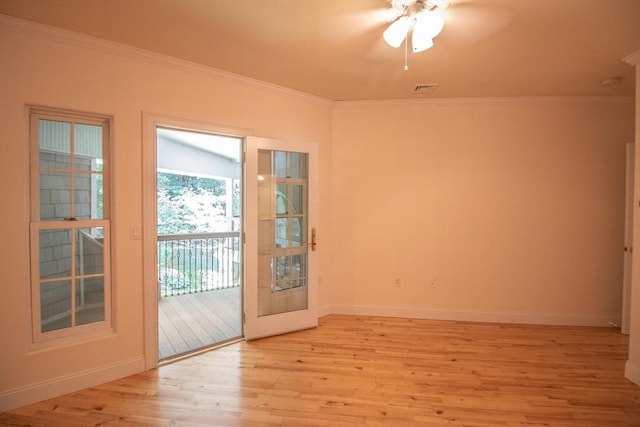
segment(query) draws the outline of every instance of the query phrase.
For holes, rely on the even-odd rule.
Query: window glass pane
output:
[[[93,277],[95,278],[80,279],[76,280],[75,295],[76,317],[76,325],[88,324],[105,320],[104,303],[104,277]]]
[[[71,242],[70,238],[71,232],[70,228],[60,230],[43,230],[39,231],[40,279],[46,279],[71,276]]]
[[[59,220],[70,217],[70,211],[71,207],[70,200],[70,175],[62,173],[40,173],[40,220]]]
[[[104,251],[103,242],[100,236],[102,236],[102,227],[92,228],[76,229],[76,274],[81,275],[100,274],[104,273]]]
[[[74,131],[75,140],[74,147],[75,153],[74,160],[75,162],[74,167],[78,170],[90,170],[94,171],[101,170],[103,154],[103,149],[102,145],[103,137],[103,130],[101,126],[84,124],[75,124]]]
[[[71,280],[65,280],[40,284],[40,300],[41,322],[41,331],[45,332],[53,330],[71,327]]]
[[[77,219],[88,219],[92,218],[92,178],[90,174],[74,174],[74,212],[73,216]]]
[[[71,126],[69,122],[64,122],[40,119],[39,122],[39,149],[40,147],[39,160],[40,168],[69,170],[70,166],[70,154]]]

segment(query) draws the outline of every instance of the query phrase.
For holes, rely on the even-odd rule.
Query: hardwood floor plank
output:
[[[640,388],[622,377],[628,349],[628,338],[612,328],[593,328],[490,324],[332,315],[320,319],[318,328],[250,342],[240,342],[110,383],[0,414],[0,424],[42,426],[153,425],[218,426],[471,426],[512,427],[516,426],[599,427],[640,426]]]

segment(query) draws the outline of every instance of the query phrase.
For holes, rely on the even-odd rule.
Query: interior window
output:
[[[35,342],[111,327],[110,239],[108,159],[110,119],[106,117],[55,110],[32,108],[30,114],[31,182],[31,269],[33,336]]]

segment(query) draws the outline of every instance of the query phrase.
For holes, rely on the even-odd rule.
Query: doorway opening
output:
[[[241,338],[243,334],[242,315],[242,273],[241,214],[242,138],[157,126],[156,131],[156,187],[158,314],[158,360],[163,361]]]

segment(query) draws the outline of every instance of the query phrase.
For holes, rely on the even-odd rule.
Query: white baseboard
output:
[[[581,316],[559,315],[539,314],[461,311],[420,309],[395,307],[362,306],[340,305],[328,305],[322,307],[319,311],[320,316],[331,314],[374,316],[440,320],[465,321],[499,323],[535,324],[550,325],[579,326],[612,326],[611,322],[616,320],[615,316]]]
[[[625,365],[625,377],[637,385],[640,386],[640,367],[637,367],[631,364],[628,360]]]
[[[333,306],[331,305],[326,305],[318,308],[318,317],[323,317],[330,314],[333,314],[333,310],[332,312]]]
[[[125,377],[145,370],[145,363],[143,355],[116,363],[59,377],[38,383],[27,385],[0,393],[0,412],[6,411],[79,390]]]

